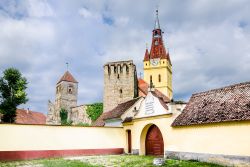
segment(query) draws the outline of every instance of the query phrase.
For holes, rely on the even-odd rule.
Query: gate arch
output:
[[[158,126],[154,124],[150,123],[151,124],[147,124],[143,129],[141,133],[140,140],[140,155],[154,155],[159,156],[164,155],[164,142],[162,134]],[[151,147],[154,147],[153,150],[151,149],[151,152],[149,148],[153,148]]]

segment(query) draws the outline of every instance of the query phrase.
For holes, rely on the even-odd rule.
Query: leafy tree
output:
[[[90,120],[95,121],[103,112],[103,103],[92,103],[94,104],[87,105],[87,109],[86,109],[88,116],[92,119]]]
[[[25,91],[27,87],[27,82],[26,78],[22,77],[21,73],[16,69],[14,68],[8,68],[3,72],[3,76],[0,79],[0,111],[3,115],[1,119],[2,119],[3,122],[13,123],[15,121],[16,113],[17,106],[24,103],[28,102],[27,95]]]

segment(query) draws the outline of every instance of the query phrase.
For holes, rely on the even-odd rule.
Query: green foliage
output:
[[[85,127],[90,126],[90,124],[81,122],[81,123],[76,124],[76,126],[81,126]]]
[[[61,109],[60,111],[61,125],[72,125],[72,121],[68,122],[67,118],[68,120],[68,113],[66,109],[62,108]]]
[[[21,73],[16,69],[14,68],[8,68],[3,72],[3,76],[0,79],[0,112],[3,114],[2,119],[3,122],[13,123],[15,121],[16,113],[16,109],[18,105],[28,102],[27,95],[25,91],[27,87],[27,82],[26,78],[22,77]]]
[[[92,103],[94,104],[87,105],[87,110],[86,108],[88,116],[90,117],[92,121],[98,120],[97,119],[103,112],[103,103]]]

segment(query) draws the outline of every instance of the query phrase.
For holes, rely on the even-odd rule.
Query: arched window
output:
[[[158,82],[161,82],[161,75],[159,73],[158,78]]]

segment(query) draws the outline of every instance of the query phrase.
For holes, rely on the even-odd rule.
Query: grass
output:
[[[15,166],[20,167],[154,167],[152,163],[154,157],[148,156],[125,155],[124,155],[111,155],[107,156],[90,156],[74,157],[70,157],[62,159],[63,158],[49,159],[34,160],[28,161],[20,161],[1,163],[0,161],[0,166],[3,167],[11,167]],[[202,162],[194,161],[187,161],[177,160],[167,159],[165,164],[164,167],[222,167],[222,166],[214,164]]]
[[[67,160],[59,158],[55,159],[45,159],[37,160],[23,161],[5,162],[0,162],[0,167],[97,167],[99,166],[89,164],[89,163],[78,161],[80,160]]]

